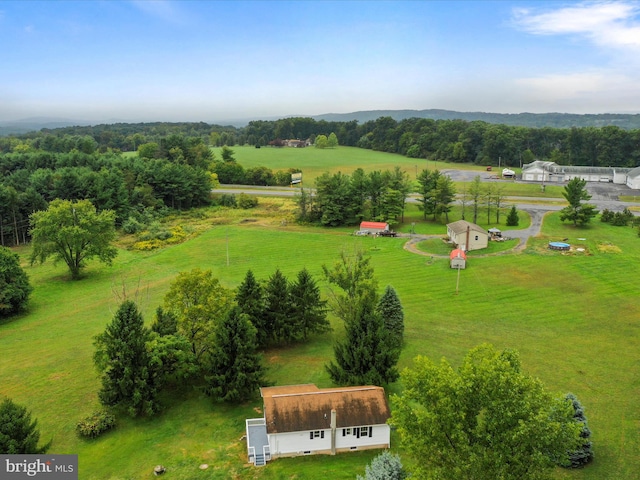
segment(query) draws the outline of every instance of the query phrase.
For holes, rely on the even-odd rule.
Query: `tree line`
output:
[[[458,163],[469,163],[518,167],[535,159],[550,160],[562,165],[575,165],[613,167],[634,167],[640,164],[640,129],[627,130],[614,125],[559,128],[545,126],[536,128],[456,119],[436,120],[425,118],[409,118],[398,121],[387,115],[377,119],[364,122],[315,120],[309,117],[286,118],[273,121],[255,120],[242,127],[211,125],[204,123],[162,123],[101,125],[90,127],[67,127],[60,129],[44,129],[39,132],[0,138],[0,152],[21,152],[37,150],[65,153],[75,150],[86,153],[114,151],[136,151],[141,144],[152,143],[161,144],[165,139],[176,136],[188,138],[213,146],[255,145],[262,146],[271,144],[278,139],[313,139],[321,135],[327,137],[334,133],[343,145],[396,153],[410,157]]]

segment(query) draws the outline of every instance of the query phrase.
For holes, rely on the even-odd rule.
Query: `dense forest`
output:
[[[317,136],[335,134],[342,145],[395,153],[414,158],[424,158],[447,162],[519,167],[536,159],[550,160],[562,165],[634,167],[640,165],[640,130],[627,130],[614,126],[559,129],[550,127],[536,128],[518,127],[475,121],[411,118],[397,121],[390,117],[383,117],[360,124],[355,120],[342,122],[299,117],[268,121],[253,121],[243,128],[197,123],[160,123],[120,124],[44,129],[26,134],[0,137],[0,245],[20,244],[29,240],[29,214],[44,208],[55,198],[67,200],[88,199],[100,210],[115,210],[118,226],[131,229],[136,225],[148,225],[159,212],[168,209],[184,209],[211,203],[210,191],[215,182],[261,185],[288,184],[292,170],[273,172],[267,167],[244,168],[235,161],[230,146],[251,145],[276,148],[285,145],[284,139],[309,139],[312,144]],[[220,159],[213,154],[212,147],[222,147]],[[122,152],[137,152],[133,156]]]
[[[518,167],[535,159],[551,160],[559,164],[570,165],[635,167],[640,164],[640,130],[626,130],[617,126],[557,128],[549,127],[534,128],[465,120],[436,120],[425,118],[410,118],[397,121],[388,116],[360,123],[356,119],[347,122],[319,120],[307,117],[286,118],[274,121],[251,121],[243,128],[197,123],[162,123],[116,124],[39,130],[28,134],[0,137],[0,153],[39,151],[66,153],[76,150],[85,153],[116,151],[136,151],[142,144],[155,143],[161,147],[171,137],[198,139],[206,146],[254,145],[258,146],[281,145],[284,139],[314,139],[318,135],[336,134],[341,145],[351,146],[400,154],[415,158],[427,158],[445,162],[470,163]],[[159,148],[158,159],[167,149]]]

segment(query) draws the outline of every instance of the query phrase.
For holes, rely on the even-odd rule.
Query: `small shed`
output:
[[[380,232],[389,230],[389,224],[384,222],[363,221],[360,225],[360,230],[361,232],[365,231],[371,234],[375,234]]]
[[[458,269],[466,269],[466,255],[464,251],[460,249],[454,249],[450,254],[450,267]]]
[[[447,234],[450,240],[456,247],[466,251],[476,250],[480,249],[487,248],[489,235],[488,232],[481,227],[465,220],[459,220],[455,222],[447,224]]]

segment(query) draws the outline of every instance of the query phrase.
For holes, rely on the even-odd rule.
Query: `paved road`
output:
[[[531,216],[531,225],[526,229],[502,231],[504,237],[516,238],[521,239],[514,250],[523,250],[528,239],[539,234],[545,213],[561,210],[567,202],[561,203],[565,199],[553,198],[523,197],[506,197],[504,204],[516,204],[518,209],[524,211]],[[621,211],[626,207],[633,206],[640,207],[640,202],[620,202],[619,196],[631,193],[629,188],[623,185],[617,185],[606,183],[587,182],[587,190],[593,196],[589,203],[594,204],[599,210],[606,209],[613,211]],[[277,187],[237,186],[224,185],[217,189],[213,190],[213,193],[239,193],[243,192],[250,195],[277,196],[292,197],[300,192],[298,188]],[[415,248],[415,244],[425,239],[438,236],[413,236],[404,248],[415,253],[424,254]],[[447,174],[451,176],[460,175],[458,170],[446,170]],[[418,197],[408,197],[407,203],[418,203]],[[478,172],[471,172],[471,181]],[[463,174],[460,179],[466,179]]]

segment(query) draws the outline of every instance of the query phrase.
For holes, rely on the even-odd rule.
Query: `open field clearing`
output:
[[[43,442],[53,438],[52,453],[79,453],[80,479],[152,479],[152,468],[159,463],[168,468],[167,478],[187,480],[196,478],[279,479],[354,479],[377,452],[280,459],[258,469],[246,464],[246,446],[242,440],[245,418],[260,417],[260,400],[237,406],[217,405],[195,388],[163,398],[167,409],[156,418],[132,420],[120,413],[117,428],[94,441],[81,440],[74,434],[75,423],[100,407],[97,398],[99,380],[93,366],[93,336],[102,332],[125,294],[136,298],[148,324],[177,273],[197,267],[211,270],[228,288],[237,286],[249,268],[262,280],[279,268],[291,280],[304,266],[321,282],[321,265],[336,262],[342,250],[362,249],[371,256],[381,291],[388,283],[394,286],[404,306],[406,345],[399,364],[406,367],[417,354],[437,359],[444,356],[455,365],[469,349],[483,342],[520,351],[524,370],[540,378],[551,392],[576,394],[586,409],[596,457],[593,464],[580,471],[557,470],[557,478],[594,479],[634,479],[640,469],[640,416],[637,404],[640,393],[640,309],[634,272],[640,268],[640,241],[635,230],[595,222],[581,230],[561,223],[556,213],[546,216],[541,238],[531,240],[523,253],[469,258],[466,269],[460,273],[459,295],[455,295],[457,271],[450,269],[447,260],[413,254],[403,249],[404,238],[352,237],[353,228],[329,230],[281,223],[291,216],[291,201],[265,199],[262,207],[254,211],[233,211],[233,215],[212,208],[173,219],[194,234],[185,243],[146,253],[122,249],[112,268],[91,262],[84,279],[71,283],[64,265],[24,266],[35,288],[28,313],[0,324],[0,393],[29,408],[38,422]],[[321,387],[331,386],[324,366],[333,356],[332,343],[343,331],[333,318],[334,331],[303,344],[265,352],[270,378],[278,384],[315,383]],[[408,231],[413,220],[418,233],[443,233],[444,226],[421,222],[421,213],[412,206],[398,231]],[[546,249],[547,240],[560,238],[585,249],[581,252],[553,252]],[[394,435],[391,449],[403,454]],[[17,249],[24,261],[28,256],[28,248]],[[400,393],[402,386],[395,384],[389,390]],[[197,468],[203,463],[210,465],[205,472]]]

